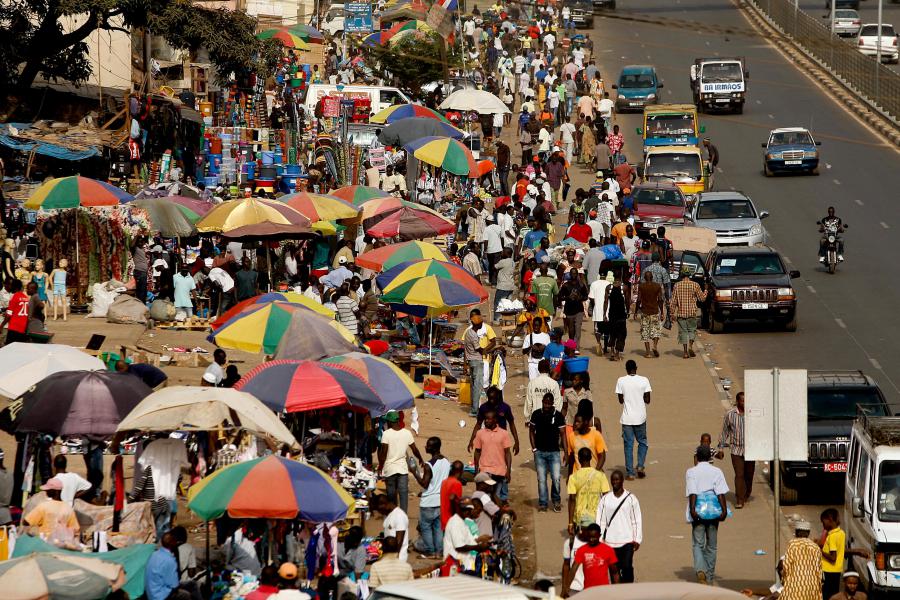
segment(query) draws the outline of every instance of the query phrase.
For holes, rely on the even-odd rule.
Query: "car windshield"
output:
[[[865,36],[878,37],[878,28],[877,24],[872,24],[870,25],[864,25],[860,31],[859,36]],[[895,33],[892,25],[882,25],[882,37],[893,37]]]
[[[726,255],[717,257],[714,275],[726,276],[733,275],[763,275],[784,274],[784,268],[776,254],[748,254],[746,255]]]
[[[703,80],[709,82],[717,82],[742,81],[742,74],[740,64],[732,62],[730,63],[708,63],[703,65],[702,76]]]
[[[675,206],[684,206],[684,201],[682,196],[677,190],[671,189],[639,189],[633,195],[639,206],[648,205]]]
[[[681,135],[695,136],[693,115],[687,114],[685,115],[648,115],[647,119],[646,134],[646,138],[664,137],[671,137]]]
[[[811,388],[807,393],[807,417],[809,421],[836,419],[856,419],[859,409],[871,416],[886,416],[885,406],[876,388],[842,389],[844,390]]]
[[[699,155],[695,154],[654,154],[648,157],[646,172],[647,176],[651,177],[658,176],[666,176],[680,178],[687,178],[698,180],[701,178],[701,168]]]
[[[878,482],[878,516],[880,521],[891,522],[900,522],[900,461],[884,461],[879,465]]]
[[[619,88],[648,88],[654,86],[654,78],[649,74],[642,73],[640,74],[622,74],[619,83]]]
[[[810,134],[806,131],[793,131],[791,132],[776,132],[771,134],[769,145],[812,145],[813,141]]]
[[[727,219],[754,218],[757,216],[753,206],[749,200],[741,199],[736,199],[732,200],[716,200],[702,201],[697,210],[697,219]]]

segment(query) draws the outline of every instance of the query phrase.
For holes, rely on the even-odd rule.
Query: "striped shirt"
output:
[[[339,298],[335,303],[337,311],[338,321],[352,333],[355,335],[358,334],[358,320],[356,314],[359,304],[350,297],[345,295]]]
[[[728,447],[732,455],[744,456],[744,415],[736,407],[729,410],[725,415],[723,421],[723,426],[718,443],[718,448],[723,448]]]
[[[384,556],[370,567],[369,586],[374,589],[387,584],[404,582],[413,580],[414,576],[412,568],[408,562],[399,559],[397,553],[385,553]]]

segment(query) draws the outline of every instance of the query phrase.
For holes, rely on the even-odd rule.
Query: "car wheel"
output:
[[[710,315],[709,320],[709,325],[708,329],[709,333],[714,334],[722,333],[724,331],[725,325],[724,321],[720,321],[716,319],[713,315]]]
[[[797,330],[798,322],[796,312],[793,317],[788,321],[783,324],[784,331],[789,332],[794,332]]]
[[[763,172],[766,177],[770,177],[773,175],[772,171],[768,168],[767,164],[764,162],[763,168]]]
[[[735,114],[743,114],[744,104],[742,103],[740,104],[738,104],[735,110]]]
[[[820,174],[819,169],[820,168],[816,167],[810,170],[810,174],[814,176],[818,176]]]
[[[780,500],[782,505],[794,505],[798,503],[799,495],[799,491],[796,487],[792,487],[785,479],[786,479],[782,473],[780,484]]]

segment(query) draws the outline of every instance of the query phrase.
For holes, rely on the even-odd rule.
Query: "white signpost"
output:
[[[775,508],[774,523],[776,561],[780,555],[780,491],[781,477],[779,460],[808,461],[807,420],[807,371],[800,369],[785,370],[775,368],[766,370],[744,370],[745,411],[744,423],[745,427],[745,461],[768,460],[774,483]]]

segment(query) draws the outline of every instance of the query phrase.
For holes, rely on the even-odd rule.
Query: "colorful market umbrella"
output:
[[[300,305],[326,317],[333,318],[334,312],[316,301],[296,292],[270,292],[249,298],[238,303],[229,309],[221,316],[209,325],[213,330],[217,330],[237,316],[248,310],[255,310],[257,306],[276,301]]]
[[[435,31],[426,21],[415,19],[397,22],[387,30],[393,33],[398,33],[402,31]]]
[[[383,293],[387,293],[406,283],[427,276],[435,276],[440,278],[452,280],[464,287],[483,301],[487,300],[488,294],[483,285],[478,281],[462,267],[451,262],[429,259],[423,259],[401,263],[377,276],[376,281],[378,287]]]
[[[429,39],[429,34],[426,30],[409,29],[405,30],[402,30],[392,34],[386,42],[390,45],[394,44],[408,37],[413,37],[423,41]]]
[[[374,416],[380,416],[388,411],[379,393],[363,379],[359,373],[341,365],[299,360],[276,360],[264,363],[251,370],[235,385],[235,389],[251,394],[275,412],[303,412],[347,405],[368,411]]]
[[[379,123],[390,124],[402,119],[417,117],[426,118],[440,121],[449,124],[449,120],[439,112],[424,106],[413,104],[401,104],[388,107],[378,112],[370,118],[370,123]]]
[[[364,253],[356,257],[356,265],[376,271],[388,270],[401,263],[423,259],[435,259],[441,261],[446,261],[447,257],[442,250],[433,244],[420,241],[411,241],[403,243],[387,245]]]
[[[355,340],[347,329],[335,321],[304,311],[295,311],[281,338],[274,355],[274,359],[297,360],[317,360],[359,350],[358,346]]]
[[[213,473],[191,487],[188,493],[188,508],[204,520],[208,521],[219,517],[226,513],[233,518],[300,519],[313,522],[331,522],[341,520],[354,510],[355,503],[352,497],[326,473],[310,465],[275,455],[264,457],[230,465]]]
[[[11,399],[18,398],[34,385],[51,375],[63,371],[84,370],[101,371],[106,369],[106,365],[98,358],[73,347],[59,344],[36,344],[16,342],[0,347],[0,395]]]
[[[389,214],[375,224],[366,229],[367,233],[377,238],[387,238],[398,237],[403,240],[423,239],[453,233],[456,229],[454,223],[432,210],[420,205],[404,206]]]
[[[422,117],[411,117],[394,121],[378,134],[378,140],[384,144],[394,146],[403,146],[425,137],[449,137],[455,139],[463,139],[466,133],[447,123],[434,119]]]
[[[360,205],[361,210],[360,217],[363,222],[368,221],[368,225],[374,224],[374,219],[379,219],[399,210],[405,206],[414,208],[420,205],[405,201],[393,196],[389,196],[380,197],[369,200]]]
[[[434,275],[430,275],[406,282],[397,286],[390,292],[385,293],[381,296],[380,301],[392,305],[395,310],[422,317],[434,317],[462,307],[476,305],[482,302],[481,298],[462,285],[452,280]]]
[[[421,396],[424,392],[408,375],[389,360],[361,352],[353,352],[325,359],[321,362],[344,366],[361,375],[370,386],[377,390],[384,401],[389,410],[405,410],[413,407],[415,398]]]
[[[312,43],[322,43],[324,40],[324,34],[310,25],[302,23],[286,27],[285,28],[302,39]]]
[[[250,394],[231,388],[188,386],[174,386],[163,388],[146,397],[119,424],[118,431],[142,431],[147,432],[244,430],[260,437],[270,436],[278,442],[293,447],[298,446],[296,439],[278,417],[258,399]]]
[[[307,50],[310,46],[300,35],[286,28],[271,28],[263,31],[257,34],[257,39],[266,40],[272,39],[280,41],[284,47],[302,50]]]
[[[208,213],[215,206],[211,201],[183,196],[165,196],[166,200],[178,206],[188,220],[195,223]]]
[[[388,30],[374,32],[367,35],[362,39],[362,44],[367,47],[374,47],[386,45],[392,35]]]
[[[146,212],[153,229],[164,237],[187,237],[196,233],[196,229],[193,223],[185,215],[180,206],[169,201],[165,198],[146,198],[132,202],[129,206]]]
[[[22,407],[15,420],[16,432],[37,432],[53,434],[60,436],[95,436],[102,437],[114,434],[119,424],[152,390],[138,378],[126,373],[107,371],[62,371],[49,376],[38,383],[21,396]]]
[[[332,192],[330,195],[347,201],[358,207],[370,200],[378,198],[384,198],[391,197],[389,194],[378,188],[360,185],[352,185],[342,187]]]
[[[114,206],[132,201],[133,197],[125,191],[108,183],[79,176],[70,176],[50,180],[41,185],[29,198],[25,204],[25,208],[49,210],[58,209],[68,209],[82,207],[91,207]]]
[[[312,235],[310,219],[283,202],[258,198],[245,198],[223,202],[216,206],[195,225],[200,233],[218,233],[225,237],[233,239],[292,238]]]
[[[437,167],[456,175],[473,177],[477,176],[477,170],[474,158],[471,151],[462,143],[449,137],[429,136],[407,144],[403,147],[421,161]]]
[[[96,558],[97,555],[84,555],[80,556],[61,552],[52,553],[33,553],[22,557],[0,562],[0,587],[3,591],[2,597],[7,600],[92,600],[104,597],[123,586],[126,580],[124,566]]]
[[[254,353],[262,352],[270,355],[276,351],[295,315],[299,316],[305,328],[299,336],[307,336],[328,335],[342,339],[350,346],[355,345],[355,336],[342,325],[333,319],[313,312],[305,305],[275,301],[249,307],[218,327],[207,339],[222,348],[238,349]]]
[[[359,215],[360,209],[349,202],[336,196],[303,192],[298,192],[279,197],[277,200],[285,203],[304,215],[313,222],[355,218]]]

